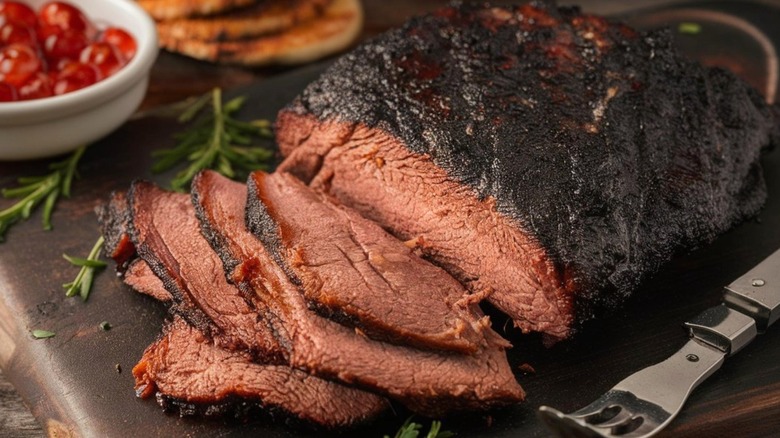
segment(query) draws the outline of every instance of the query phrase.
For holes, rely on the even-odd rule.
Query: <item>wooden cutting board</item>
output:
[[[129,291],[109,269],[97,277],[89,302],[64,297],[60,284],[71,280],[78,271],[61,258],[62,253],[85,256],[99,234],[93,209],[113,190],[124,190],[134,178],[149,178],[164,184],[172,175],[150,176],[150,150],[172,146],[171,135],[179,129],[173,119],[151,114],[132,121],[107,138],[89,148],[80,167],[81,179],[75,184],[73,198],[60,202],[54,216],[54,231],[42,231],[38,216],[13,228],[0,248],[0,365],[50,435],[99,437],[240,436],[287,437],[324,435],[292,428],[261,418],[238,421],[180,418],[162,413],[154,401],[135,398],[130,370],[145,348],[158,334],[166,312],[157,302]],[[687,340],[680,323],[719,301],[721,288],[780,246],[780,150],[763,158],[770,198],[759,220],[743,224],[706,247],[675,259],[650,281],[615,316],[591,323],[576,339],[546,349],[537,335],[524,336],[506,327],[501,317],[494,318],[498,330],[506,334],[516,346],[508,355],[529,395],[527,403],[496,412],[445,419],[445,427],[465,437],[548,436],[534,415],[538,405],[547,404],[568,412],[584,406],[631,372],[666,358]],[[681,415],[663,436],[769,436],[780,431],[780,328],[774,327],[733,358],[695,393]],[[704,11],[695,6],[637,13],[629,19],[640,26],[692,21],[703,25],[700,34],[678,36],[682,50],[710,64],[727,65],[763,91],[776,93],[776,76],[770,81],[774,42],[780,42],[778,9],[756,4],[740,8],[734,3],[723,3]],[[250,96],[241,118],[271,117],[324,69],[320,64],[252,86],[238,93]],[[342,435],[347,437],[392,435],[408,414],[400,411],[368,426]],[[45,162],[0,163],[0,186],[8,187],[17,176],[45,173]],[[54,338],[36,341],[29,333],[35,328],[57,332]],[[526,375],[519,365],[530,364],[536,371]],[[114,328],[103,332],[98,325],[107,320]]]

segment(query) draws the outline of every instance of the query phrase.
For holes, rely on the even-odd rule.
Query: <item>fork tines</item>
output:
[[[589,438],[594,437],[614,437],[637,438],[650,436],[662,426],[672,415],[659,406],[638,398],[629,392],[616,390],[611,390],[586,407],[570,414],[565,414],[553,408],[546,406],[539,407],[538,415],[549,427],[559,435],[563,437]]]

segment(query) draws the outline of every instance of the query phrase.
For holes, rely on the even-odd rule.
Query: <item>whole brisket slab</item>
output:
[[[472,353],[487,342],[483,336],[492,334],[489,319],[481,316],[478,309],[470,304],[466,290],[446,272],[413,254],[412,250],[380,227],[349,208],[337,206],[289,174],[254,172],[247,181],[249,191],[246,214],[248,227],[263,243],[266,249],[286,271],[293,282],[300,285],[309,303],[325,315],[358,327],[371,338],[407,345]]]
[[[431,351],[395,345],[369,339],[352,329],[321,316],[309,308],[300,289],[289,280],[285,272],[276,264],[258,239],[247,230],[244,221],[247,191],[245,186],[231,181],[215,173],[207,171],[197,175],[192,184],[196,211],[202,225],[204,234],[223,260],[228,277],[248,295],[253,294],[273,311],[277,317],[272,323],[278,340],[288,349],[290,366],[304,369],[316,375],[361,387],[396,399],[414,411],[425,415],[438,416],[453,411],[468,409],[484,409],[520,402],[525,395],[513,376],[502,345],[483,346],[473,355]]]
[[[576,10],[532,4],[515,7],[462,6],[445,8],[382,35],[341,58],[277,116],[277,139],[287,159],[280,167],[381,224],[402,239],[418,239],[421,249],[475,292],[488,295],[490,302],[511,316],[521,329],[541,331],[557,339],[569,336],[576,322],[591,318],[595,309],[618,305],[646,278],[677,252],[705,244],[735,224],[759,212],[766,195],[759,157],[761,149],[780,142],[778,111],[732,74],[684,59],[675,51],[668,31],[644,33]]]

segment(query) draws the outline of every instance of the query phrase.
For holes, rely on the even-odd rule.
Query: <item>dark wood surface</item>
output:
[[[124,189],[133,177],[148,177],[150,149],[169,146],[174,127],[169,119],[148,116],[131,122],[87,152],[81,170],[84,178],[76,187],[73,198],[57,207],[54,232],[42,232],[36,219],[15,228],[0,249],[0,363],[6,374],[0,374],[0,436],[34,436],[75,431],[86,436],[242,436],[246,434],[283,437],[306,433],[259,420],[243,424],[184,420],[162,414],[153,402],[134,399],[129,369],[158,331],[165,312],[151,300],[131,293],[111,274],[98,276],[93,297],[86,303],[62,297],[58,286],[76,273],[58,257],[63,252],[85,255],[97,235],[92,209],[112,189]],[[661,360],[676,350],[687,338],[679,324],[718,301],[721,287],[780,246],[780,154],[774,152],[764,159],[771,197],[760,221],[744,224],[704,249],[677,258],[612,317],[590,324],[580,337],[547,350],[538,337],[506,332],[515,345],[509,356],[514,365],[530,363],[537,372],[517,376],[530,395],[527,404],[496,413],[446,420],[447,427],[460,431],[462,436],[547,436],[534,417],[535,408],[546,403],[566,411],[582,407],[632,371]],[[694,393],[688,405],[664,436],[776,436],[780,430],[780,329],[774,327],[738,355]],[[320,64],[292,72],[280,68],[252,70],[210,65],[163,53],[155,66],[149,91],[143,107],[146,111],[208,90],[218,85],[228,89],[242,88],[252,97],[244,113],[246,117],[269,117],[321,71]],[[750,36],[723,23],[711,23],[698,38],[680,38],[683,50],[711,64],[725,65],[740,74],[761,90],[766,90],[766,56]],[[645,26],[687,20],[703,20],[694,12],[658,13],[651,2],[585,1],[584,8],[603,13],[628,14],[634,23]],[[417,2],[409,0],[398,2],[366,1],[365,38],[402,21],[407,15],[438,6],[440,1]],[[769,3],[714,2],[706,8],[739,15],[755,24],[777,43],[780,15]],[[0,163],[0,186],[7,186],[17,174],[40,173],[45,166],[41,163]],[[348,436],[380,436],[393,430],[406,416],[401,412]],[[28,333],[35,328],[53,329],[58,336],[46,341],[33,341]],[[102,333],[97,326],[103,319],[111,322],[115,329]],[[34,422],[20,394],[39,421]],[[651,8],[634,14],[626,8]],[[16,385],[18,392],[11,389],[6,377]]]

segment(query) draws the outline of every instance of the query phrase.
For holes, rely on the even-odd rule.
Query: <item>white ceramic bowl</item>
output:
[[[158,53],[157,35],[154,22],[133,0],[68,0],[83,11],[88,18],[98,26],[115,25],[125,29],[136,39],[137,51],[132,60],[114,75],[88,87],[63,95],[27,101],[0,103],[0,160],[20,160],[46,157],[64,153],[104,137],[125,122],[139,106],[146,92],[150,70]],[[36,10],[49,0],[22,0]]]

